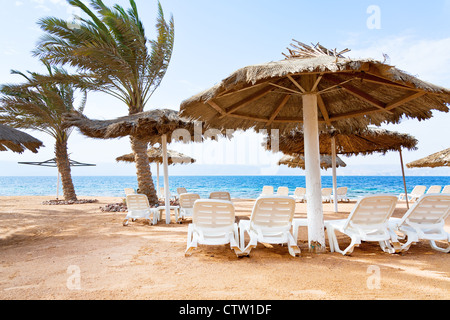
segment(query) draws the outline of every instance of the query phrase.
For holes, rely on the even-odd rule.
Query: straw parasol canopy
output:
[[[209,127],[186,118],[181,117],[177,111],[169,109],[156,109],[110,120],[92,120],[78,113],[72,113],[65,116],[65,126],[76,126],[85,135],[93,138],[110,139],[131,136],[145,143],[149,143],[150,145],[161,144],[163,156],[164,180],[166,223],[170,224],[170,202],[168,174],[168,159],[167,144],[173,141],[180,141],[187,143],[194,141],[197,142],[202,142],[204,138],[216,139],[224,134],[218,130],[215,130]]]
[[[17,153],[23,153],[27,149],[33,152],[33,153],[37,153],[39,148],[43,146],[43,143],[39,140],[26,133],[16,129],[0,124],[0,151],[5,151],[10,150]]]
[[[305,157],[302,155],[285,155],[279,160],[278,165],[286,165],[291,168],[300,168],[304,170],[305,168]],[[320,167],[325,170],[332,167],[332,157],[329,155],[321,155],[320,158]],[[336,157],[336,163],[337,167],[346,167],[346,165],[344,161],[338,157]]]
[[[412,162],[405,165],[409,168],[410,168],[433,167],[431,168],[437,167],[450,166],[450,148],[437,152],[421,159]]]
[[[279,129],[283,135],[294,129],[303,129],[305,136],[305,155],[308,222],[308,240],[310,249],[317,251],[325,251],[325,238],[322,208],[318,129],[329,129],[333,128],[348,133],[363,129],[370,125],[378,126],[384,123],[397,123],[404,117],[422,120],[432,118],[432,110],[448,112],[450,93],[448,89],[423,81],[385,63],[370,59],[354,59],[343,57],[348,49],[339,52],[325,48],[319,44],[311,46],[295,41],[285,60],[254,65],[239,69],[213,87],[186,100],[181,103],[181,115],[196,120],[200,120],[213,127],[221,129]]]
[[[196,160],[188,156],[176,151],[171,150],[167,150],[168,158],[168,165],[179,164],[184,164],[195,163]],[[157,148],[150,148],[147,153],[149,158],[149,162],[154,163],[163,164],[163,153],[161,147]],[[135,162],[135,156],[132,152],[131,154],[127,154],[116,158],[116,161],[121,162]]]
[[[213,87],[182,102],[180,115],[203,121],[216,128],[257,129],[277,128],[284,132],[300,127],[304,120],[302,95],[316,93],[319,110],[317,119],[320,126],[334,127],[342,132],[349,132],[372,125],[378,126],[383,123],[398,123],[402,117],[415,118],[421,120],[432,118],[432,110],[448,112],[447,103],[450,103],[450,90],[421,80],[387,64],[371,59],[350,59],[343,56],[347,49],[339,53],[334,50],[329,50],[318,44],[311,47],[296,41],[285,60],[249,66],[239,69]]]
[[[320,154],[332,155],[332,149],[331,138],[335,137],[336,153],[348,156],[355,155],[366,155],[376,153],[380,153],[384,154],[389,151],[397,151],[404,147],[410,151],[417,150],[418,140],[410,135],[379,128],[370,128],[352,133],[342,133],[336,130],[325,132],[320,132],[319,137],[319,148]],[[278,149],[285,154],[303,154],[305,150],[304,145],[304,135],[302,131],[298,130],[279,136]],[[271,149],[272,145],[270,137],[268,137],[265,144],[267,149]]]
[[[169,143],[172,139],[173,133],[179,133],[176,138],[183,137],[182,142],[189,142],[196,137],[195,133],[199,130],[195,123],[186,118],[181,117],[177,111],[169,109],[156,109],[149,111],[143,112],[110,120],[92,120],[81,114],[76,112],[65,115],[64,120],[66,127],[74,126],[78,127],[81,132],[88,137],[104,139],[111,139],[129,136],[133,136],[154,145],[161,142],[161,136],[167,135]],[[202,133],[209,128],[202,126],[200,133]],[[177,130],[183,130],[185,134],[181,131],[173,132]],[[186,141],[189,134],[189,141]]]

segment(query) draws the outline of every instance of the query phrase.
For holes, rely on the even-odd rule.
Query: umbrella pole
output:
[[[159,200],[161,198],[160,189],[160,177],[159,164],[160,163],[156,162],[157,168],[157,195]]]
[[[303,120],[305,159],[307,202],[308,239],[310,251],[318,253],[325,251],[325,236],[324,229],[323,210],[321,192],[320,158],[319,147],[318,116],[317,105],[317,95],[312,93],[302,95],[303,107]]]
[[[165,204],[166,220],[166,224],[170,224],[170,192],[169,188],[168,171],[168,166],[167,145],[167,135],[162,135],[162,144],[163,158],[164,182]]]
[[[334,200],[333,198],[334,204],[334,212],[338,212],[337,190],[337,180],[336,175],[337,177],[336,170],[336,144],[335,137],[332,137],[331,139],[332,159],[332,164],[333,184],[333,194]]]
[[[406,204],[408,209],[409,209],[409,205],[407,193],[407,189],[405,177],[404,167],[402,153],[401,149],[399,149],[400,160],[401,164],[403,180],[405,195]]]

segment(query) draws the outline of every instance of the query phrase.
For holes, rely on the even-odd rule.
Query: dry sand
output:
[[[307,232],[302,228],[299,233],[299,246],[302,251],[301,257],[295,258],[289,255],[286,247],[276,245],[270,248],[260,245],[252,251],[250,257],[237,258],[228,246],[200,246],[191,257],[184,257],[189,220],[182,224],[166,225],[164,220],[153,226],[138,220],[127,227],[121,225],[126,214],[101,212],[100,207],[113,202],[121,201],[121,198],[97,198],[99,203],[64,206],[51,206],[41,204],[50,197],[0,197],[0,300],[30,299],[91,299],[213,300],[220,299],[286,300],[319,299],[398,299],[445,300],[450,299],[450,255],[432,250],[427,242],[420,242],[405,253],[392,255],[382,252],[378,244],[366,243],[355,249],[350,257],[336,253],[312,254],[307,251]],[[355,202],[339,205],[340,213],[333,213],[331,204],[324,204],[325,219],[346,218]],[[234,200],[237,219],[248,219],[254,200]],[[296,217],[306,217],[306,204],[297,204]],[[405,204],[401,202],[393,215],[399,218],[406,210]],[[350,242],[341,234],[342,247]],[[445,230],[450,231],[449,218]],[[375,285],[379,274],[379,286]]]

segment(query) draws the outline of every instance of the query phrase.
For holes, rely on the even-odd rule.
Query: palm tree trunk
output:
[[[150,164],[147,153],[147,143],[132,136],[130,136],[131,147],[135,155],[135,161],[137,173],[137,179],[138,183],[139,193],[147,195],[150,204],[153,205],[158,203],[158,199],[154,185],[150,168]]]
[[[57,140],[55,144],[55,152],[57,167],[59,172],[61,176],[61,180],[63,189],[64,197],[66,201],[76,201],[77,198],[71,175],[71,170],[67,148],[67,139],[63,139],[61,140]]]

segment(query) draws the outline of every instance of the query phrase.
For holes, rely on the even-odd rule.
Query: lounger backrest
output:
[[[124,188],[125,193],[126,195],[130,194],[134,194],[136,193],[134,189],[130,188]]]
[[[294,195],[297,196],[302,196],[306,194],[306,188],[301,187],[297,187],[294,192]]]
[[[183,193],[185,194],[180,194],[179,199],[179,203],[180,207],[185,208],[193,208],[194,204],[196,200],[200,199],[200,197],[198,194],[192,193]]]
[[[430,187],[426,193],[429,194],[436,193],[440,193],[441,191],[441,186],[437,185],[432,185],[434,186],[430,186]]]
[[[349,216],[344,227],[345,228],[353,225],[361,227],[365,227],[379,225],[386,223],[389,218],[392,214],[395,209],[398,199],[396,196],[384,195],[375,195],[373,196],[367,196],[359,200]]]
[[[231,201],[231,197],[229,193],[230,192],[222,191],[218,191],[214,192],[211,192],[209,198],[211,199],[222,200]]]
[[[325,196],[331,195],[332,191],[332,188],[322,188],[322,195]]]
[[[193,222],[197,227],[209,229],[214,229],[227,227],[233,225],[235,222],[235,210],[232,202],[224,200],[208,199],[203,199],[195,201],[193,212]]]
[[[346,187],[338,187],[336,191],[337,195],[346,195],[346,192],[347,194],[348,188]]]
[[[414,206],[409,209],[401,219],[400,224],[406,221],[407,223],[411,222],[417,224],[434,224],[439,223],[443,221],[447,218],[450,213],[450,194],[427,194],[420,197]]]
[[[450,194],[450,185],[446,185],[443,189],[442,192],[444,194]]]
[[[178,187],[180,188],[177,188],[177,192],[179,196],[180,195],[184,193],[188,193],[187,192],[186,188],[182,187]]]
[[[253,208],[252,214],[250,219],[253,226],[263,230],[272,229],[276,232],[282,229],[289,229],[291,225],[295,210],[295,199],[291,197],[275,195],[273,196],[262,196],[257,199]]]
[[[149,202],[147,196],[143,194],[128,194],[126,197],[127,210],[130,211],[134,211],[145,210],[149,208]]]
[[[277,195],[283,195],[288,196],[289,192],[289,191],[288,187],[278,187],[277,191]]]
[[[418,186],[415,186],[411,192],[411,195],[420,195],[424,194],[426,190],[426,186],[420,185],[416,185]]]
[[[267,195],[272,195],[274,191],[273,186],[264,186],[262,192],[262,194]]]

